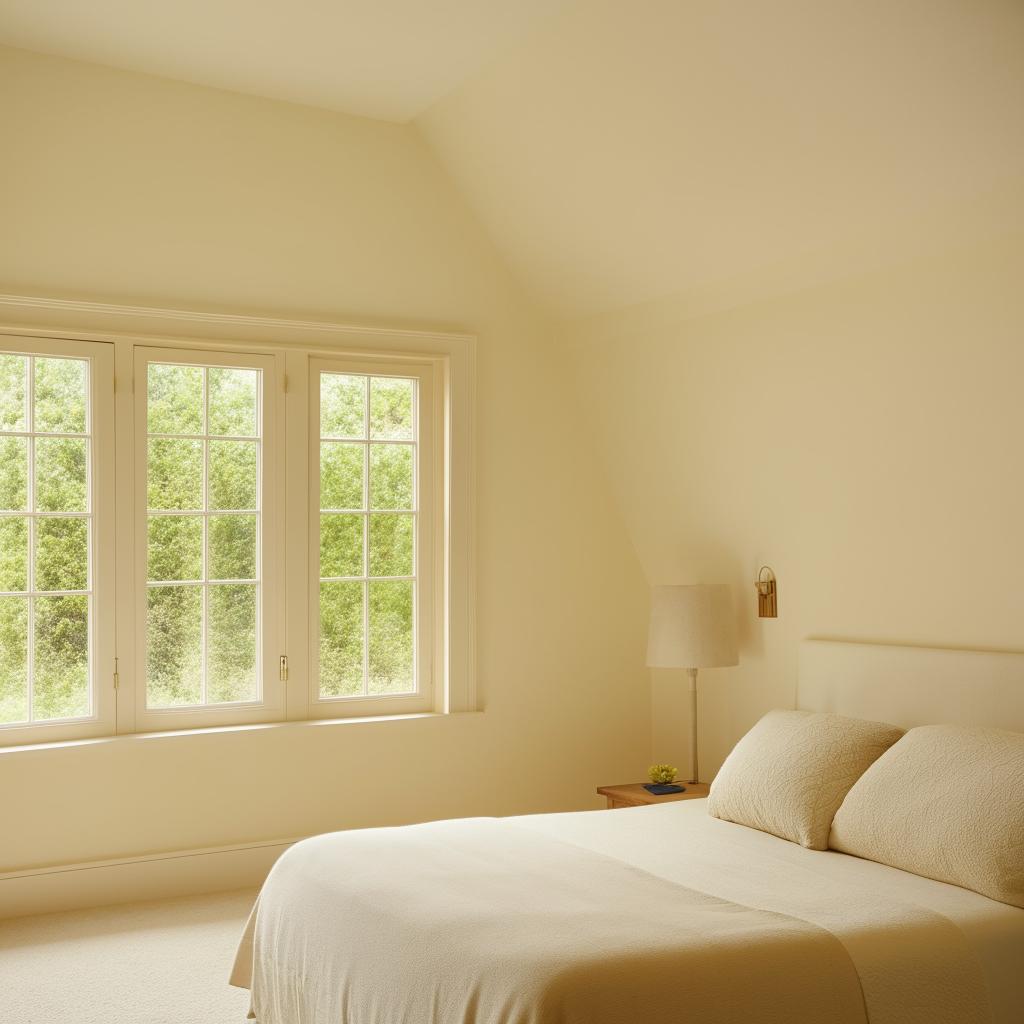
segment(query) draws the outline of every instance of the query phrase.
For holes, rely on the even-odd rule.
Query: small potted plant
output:
[[[686,788],[674,784],[678,774],[676,767],[669,764],[656,764],[649,767],[648,774],[651,782],[643,787],[654,795],[664,795],[675,793],[684,792]]]

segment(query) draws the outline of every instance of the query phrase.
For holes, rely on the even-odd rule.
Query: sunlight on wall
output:
[[[1020,287],[1024,234],[1012,234],[973,247],[711,316],[689,319],[687,305],[662,302],[655,318],[643,307],[576,325],[571,336],[578,382],[608,459],[614,490],[650,583],[731,582],[740,607],[741,665],[735,669],[702,671],[702,739],[708,770],[716,768],[736,740],[766,709],[793,706],[798,641],[806,636],[1020,650],[1024,603],[1024,482],[1019,469],[1024,410],[1020,389],[1024,374],[1024,292]],[[687,714],[684,674],[655,672],[654,757],[684,759]],[[779,576],[779,619],[758,620],[752,581],[765,561]]]

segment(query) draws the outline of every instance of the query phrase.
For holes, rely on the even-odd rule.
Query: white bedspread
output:
[[[708,817],[702,800],[626,810],[477,820],[335,834],[298,844],[273,870],[241,947],[232,982],[250,987],[259,1024],[644,1024],[656,1022],[777,1021],[787,1024],[1020,1024],[1024,993],[1019,976],[1024,950],[1024,912],[948,886],[838,854],[811,852],[771,836]]]
[[[990,1021],[994,1024],[1024,1024],[1024,912],[964,889],[832,851],[811,851],[782,839],[708,816],[704,799],[608,812],[537,815],[512,819],[524,826],[617,857],[660,876],[755,908],[774,909],[820,924],[840,939],[858,969],[870,1024],[959,1024],[970,1021]]]

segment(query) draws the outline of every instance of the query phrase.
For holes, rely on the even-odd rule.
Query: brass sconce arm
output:
[[[757,580],[754,584],[758,595],[758,617],[763,618],[774,618],[778,616],[777,603],[777,582],[773,570],[767,566],[762,566],[759,571]]]

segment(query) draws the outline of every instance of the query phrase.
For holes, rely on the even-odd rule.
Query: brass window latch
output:
[[[279,680],[282,682],[288,682],[288,659],[286,655],[281,655],[279,659]]]

